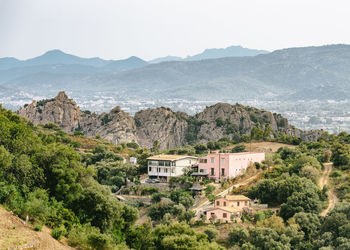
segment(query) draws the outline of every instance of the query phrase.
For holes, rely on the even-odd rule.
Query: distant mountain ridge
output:
[[[109,69],[115,69],[120,70],[133,69],[139,67],[144,66],[148,64],[147,62],[141,59],[134,56],[121,60],[105,60],[97,57],[91,58],[84,58],[69,54],[65,53],[60,50],[55,49],[47,52],[40,56],[25,60],[19,60],[15,58],[0,58],[0,70],[7,70],[15,68],[26,68],[43,66],[62,65],[74,65],[87,66],[99,68],[107,67]]]
[[[218,103],[207,108],[193,116],[190,116],[182,112],[173,112],[171,109],[162,107],[153,109],[149,109],[138,111],[133,117],[121,110],[119,106],[115,107],[108,113],[97,114],[87,111],[81,111],[75,102],[67,96],[64,92],[60,92],[55,98],[46,100],[36,101],[20,109],[17,113],[35,124],[45,124],[51,122],[60,126],[64,131],[72,133],[76,131],[81,131],[88,136],[94,136],[99,135],[115,144],[123,142],[136,142],[143,147],[151,147],[155,140],[159,141],[161,148],[182,146],[191,143],[196,143],[200,142],[205,143],[211,140],[216,141],[223,137],[234,139],[246,134],[250,134],[251,130],[256,126],[260,126],[264,129],[268,123],[271,128],[271,136],[276,137],[283,133],[289,136],[299,137],[308,141],[315,141],[323,132],[319,130],[309,131],[303,131],[290,125],[287,120],[279,114],[273,113],[267,111],[245,106],[239,104],[233,105],[225,103]]]
[[[83,97],[89,95],[93,95],[97,92],[103,96],[126,100],[141,100],[148,101],[170,99],[198,101],[242,100],[277,101],[316,100],[343,100],[350,99],[350,46],[342,44],[337,45],[317,46],[298,48],[288,48],[254,56],[236,57],[228,57],[191,61],[170,61],[151,64],[135,57],[124,60],[111,62],[102,67],[97,67],[86,65],[42,65],[4,70],[0,70],[0,86],[5,87],[9,90],[14,89],[41,96],[52,96],[62,89]]]
[[[237,45],[239,46],[232,46],[225,48],[217,48],[207,49],[203,51],[204,52],[192,56],[188,56],[185,58],[178,57],[174,56],[168,56],[154,59],[148,62],[153,63],[158,63],[168,61],[192,61],[210,59],[214,59],[226,57],[234,57],[255,56],[261,54],[271,53],[270,52],[265,50],[261,50],[245,48],[241,46]]]

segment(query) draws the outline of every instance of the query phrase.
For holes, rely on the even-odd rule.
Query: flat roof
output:
[[[247,197],[243,195],[227,195],[221,198],[223,198],[228,199],[226,200],[231,200],[236,201],[236,200],[240,201],[244,200],[242,201],[250,201],[250,198]]]
[[[238,152],[236,153],[210,153],[205,156],[201,157],[203,158],[209,155],[219,155],[217,154],[224,155],[242,155],[257,154],[265,154],[265,152]]]
[[[193,158],[197,159],[197,157],[192,156],[176,155],[172,155],[160,154],[162,155],[158,155],[152,156],[147,158],[147,160],[160,160],[169,161],[173,161],[185,158]]]

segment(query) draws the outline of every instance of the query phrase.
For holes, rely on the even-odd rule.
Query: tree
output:
[[[246,152],[246,146],[244,145],[239,145],[235,146],[234,148],[232,148],[231,152],[234,153],[242,152]]]
[[[215,189],[216,189],[214,185],[210,184],[208,184],[205,189],[205,194],[207,197],[212,194]]]
[[[318,229],[319,229],[321,225],[319,216],[316,214],[311,213],[299,212],[294,215],[293,218],[295,222],[305,234],[305,238],[306,240],[310,240],[315,237],[318,233]]]
[[[281,206],[280,213],[281,216],[285,221],[294,216],[294,214],[301,212],[314,213],[318,213],[321,211],[322,205],[319,198],[318,194],[310,190],[306,190],[303,192],[294,192],[289,198],[288,196],[287,202],[282,204]]]
[[[247,230],[240,226],[235,226],[229,231],[228,242],[231,246],[234,245],[241,245],[247,241],[249,237],[249,233]]]
[[[208,149],[206,145],[202,144],[199,144],[195,145],[196,154],[200,154],[205,153]]]
[[[156,154],[158,154],[160,150],[160,147],[158,139],[157,141],[156,139],[153,143],[153,145],[151,149],[151,153],[152,152]]]
[[[218,235],[218,230],[216,230],[216,229],[212,227],[209,227],[205,229],[204,232],[206,234],[209,241],[210,242],[211,242],[215,241]]]
[[[265,126],[263,134],[263,138],[265,141],[269,139],[270,139],[272,131],[271,127],[269,123],[268,122]]]
[[[320,173],[319,170],[312,166],[304,166],[300,171],[300,175],[301,177],[305,177],[311,180],[316,184],[317,184],[320,177]]]
[[[127,236],[126,241],[129,246],[134,249],[146,250],[151,248],[153,245],[152,237],[151,236],[152,226],[150,221],[146,222],[141,225],[133,227],[128,233]]]

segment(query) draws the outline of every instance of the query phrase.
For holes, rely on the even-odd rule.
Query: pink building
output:
[[[212,207],[208,209],[203,212],[203,216],[205,216],[207,221],[211,220],[210,219],[226,221],[230,222],[237,218],[240,218],[244,209],[248,209],[250,206],[251,200],[247,197],[243,195],[227,195],[224,197],[222,197],[215,199],[214,203],[214,207]]]
[[[191,166],[194,171],[195,172],[191,175],[195,176],[206,177],[210,179],[214,179],[215,181],[219,181],[233,178],[240,175],[244,174],[245,170],[252,164],[256,162],[261,163],[265,158],[265,153],[245,152],[240,153],[211,153],[204,157],[200,158],[199,164]]]
[[[240,218],[241,216],[242,210],[238,208],[232,207],[214,207],[209,209],[204,212],[204,216],[205,216],[207,221],[209,221],[211,219],[215,220],[213,221],[220,220],[229,222],[234,220],[234,218]]]

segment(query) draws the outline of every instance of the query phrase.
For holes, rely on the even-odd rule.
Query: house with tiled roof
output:
[[[251,200],[247,197],[243,195],[226,195],[226,196],[215,199],[214,203],[214,207],[211,207],[204,210],[203,213],[207,221],[212,220],[220,220],[229,222],[241,217],[242,213],[244,210],[249,208],[251,204],[250,205]]]

